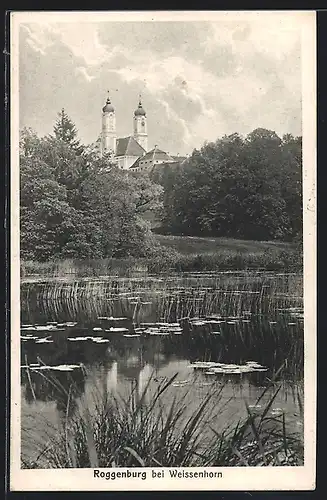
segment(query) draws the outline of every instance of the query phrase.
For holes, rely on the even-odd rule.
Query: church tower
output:
[[[101,149],[102,153],[109,153],[116,154],[116,124],[115,111],[113,106],[111,103],[109,95],[108,95],[105,106],[102,109],[102,124]]]
[[[148,141],[147,126],[147,122],[146,113],[142,106],[141,97],[140,95],[138,108],[134,111],[133,126],[133,134],[134,138],[144,149],[146,152],[148,149]]]

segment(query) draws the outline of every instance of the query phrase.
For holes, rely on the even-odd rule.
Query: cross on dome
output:
[[[146,116],[146,113],[142,105],[141,94],[139,94],[139,101],[138,108],[135,110],[134,115],[137,116]]]
[[[109,89],[107,92],[107,97],[105,106],[102,109],[103,113],[112,112],[114,112],[114,108],[112,104],[111,103],[109,92]]]

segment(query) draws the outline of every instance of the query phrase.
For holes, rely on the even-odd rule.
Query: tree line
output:
[[[190,157],[178,168],[174,165],[154,168],[150,178],[164,187],[163,199],[162,230],[169,233],[202,236],[224,236],[244,239],[289,241],[301,238],[302,230],[302,138],[288,134],[280,138],[274,131],[258,128],[244,138],[238,134],[233,134],[204,145],[200,150],[195,149]]]
[[[289,240],[300,238],[302,229],[302,144],[301,138],[287,134],[281,139],[272,131],[257,129],[244,138],[237,134],[226,136],[214,142],[204,144],[200,150],[195,149],[192,154],[183,164],[158,166],[148,173],[132,173],[120,170],[108,156],[101,156],[95,148],[81,144],[74,124],[63,109],[58,115],[52,134],[39,138],[32,130],[24,128],[20,135],[20,202],[21,258],[43,261],[55,258],[147,257],[158,251],[158,245],[144,214],[156,213],[160,221],[160,232],[185,235],[220,236],[264,240],[272,239]]]

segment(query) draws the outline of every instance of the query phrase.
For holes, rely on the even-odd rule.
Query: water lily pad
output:
[[[63,323],[57,323],[57,328],[68,327],[73,327],[77,325],[77,322],[65,322]]]
[[[160,331],[147,331],[144,333],[147,333],[152,336],[153,334],[153,336],[157,335],[162,336],[169,336],[170,334],[170,332]]]
[[[253,368],[261,369],[266,368],[264,367],[260,364],[258,362],[252,361],[248,361],[247,360],[246,365]]]
[[[38,325],[35,327],[37,331],[47,331],[51,330],[56,329],[56,327],[51,325],[41,326],[43,325]]]
[[[109,317],[103,316],[98,317],[99,320],[103,320],[120,321],[126,320],[129,318],[125,317],[112,317],[114,316]]]
[[[84,341],[91,340],[94,338],[90,337],[67,337],[67,340],[72,341]]]
[[[143,327],[153,327],[157,328],[162,327],[170,327],[168,328],[176,327],[176,328],[180,327],[180,323],[176,323],[158,322],[151,322],[153,323],[147,322],[149,323],[141,323],[140,326]]]
[[[202,326],[206,325],[206,322],[204,321],[192,321],[191,319],[191,324],[194,326]]]
[[[221,363],[213,362],[196,361],[189,365],[190,368],[199,369],[207,369],[213,367],[218,367],[223,365]]]
[[[116,333],[125,332],[127,332],[130,331],[126,328],[122,327],[110,327],[110,329],[105,329],[105,332]]]
[[[144,333],[146,330],[146,328],[135,328],[135,333],[137,334]]]

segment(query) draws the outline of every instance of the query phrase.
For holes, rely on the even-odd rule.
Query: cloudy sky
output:
[[[51,132],[58,112],[63,107],[77,126],[80,138],[86,143],[96,141],[101,128],[101,108],[104,104],[108,89],[115,107],[118,138],[132,133],[132,117],[141,93],[148,120],[149,149],[156,144],[172,154],[185,154],[202,145],[204,141],[214,140],[223,135],[235,132],[245,134],[258,127],[266,127],[281,135],[288,132],[301,135],[301,50],[299,25],[289,14],[267,15],[262,12],[256,16],[232,18],[226,17],[183,21],[169,20],[129,21],[126,15],[123,22],[111,17],[90,18],[87,14],[79,20],[71,16],[54,19],[48,16],[45,22],[36,15],[19,25],[19,79],[20,127],[29,126],[41,135]]]

